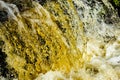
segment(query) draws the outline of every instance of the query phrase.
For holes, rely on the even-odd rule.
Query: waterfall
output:
[[[20,0],[0,0],[0,57],[2,61],[0,64],[0,79],[5,80],[60,80],[110,80],[120,80],[120,62],[120,24],[119,13],[113,5],[109,1],[105,0],[28,0],[24,1]]]

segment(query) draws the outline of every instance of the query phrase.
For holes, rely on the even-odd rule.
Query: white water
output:
[[[120,43],[120,24],[118,16],[115,11],[111,4],[106,0],[103,0],[103,3],[99,2],[95,0],[92,0],[96,2],[95,3],[92,7],[89,5],[93,4],[91,3],[86,0],[73,0],[80,18],[84,24],[84,31],[87,39],[86,42],[86,49],[87,55],[93,56],[90,62],[89,62],[85,64],[91,65],[92,69],[96,68],[100,71],[96,74],[92,73],[93,72],[86,71],[86,68],[81,69],[76,72],[75,72],[71,70],[71,73],[69,73],[69,77],[66,77],[62,72],[56,71],[51,71],[43,75],[42,73],[36,80],[48,80],[48,79],[52,80],[56,80],[60,78],[60,79],[65,80],[78,80],[73,78],[76,77],[78,77],[78,79],[85,80],[120,80]],[[104,7],[105,5],[110,11],[111,9],[113,13],[109,13],[111,14],[111,18],[115,18],[116,20],[112,22],[114,23],[109,23],[109,16],[105,23],[105,19],[104,15],[101,15],[101,13],[104,14],[108,14],[109,12],[107,13],[105,12]],[[80,48],[79,40],[78,39],[78,43],[77,47]],[[86,61],[86,56],[85,59]],[[104,2],[104,6],[103,4]],[[59,75],[61,76],[58,76]]]

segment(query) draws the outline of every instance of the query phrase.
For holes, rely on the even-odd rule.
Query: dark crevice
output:
[[[15,69],[12,69],[8,68],[8,63],[7,65],[6,59],[7,55],[3,52],[2,51],[1,47],[0,49],[0,76],[2,76],[8,79],[9,80],[13,80],[13,78],[17,77],[17,75],[14,70]]]
[[[7,67],[6,69],[7,64],[5,60],[7,56],[4,52],[3,53],[1,47],[0,50],[0,75],[2,75],[4,77],[8,76],[6,75],[8,70]]]
[[[64,33],[66,32],[66,28],[61,27],[64,26],[60,23],[61,22],[57,20],[56,22],[55,20],[55,22],[60,30]]]
[[[45,39],[42,38],[42,36],[38,35],[38,40],[39,40],[41,45],[45,45],[46,43]]]
[[[48,0],[38,0],[39,3],[43,6],[47,1]]]
[[[8,13],[5,11],[0,10],[0,22],[3,22],[8,21]]]

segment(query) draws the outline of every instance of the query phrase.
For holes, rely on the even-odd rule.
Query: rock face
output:
[[[0,56],[0,60],[2,60],[0,63],[0,75],[7,79],[30,80],[47,80],[49,79],[54,80],[58,79],[67,80],[73,79],[74,80],[95,80],[101,78],[101,80],[106,80],[110,79],[112,80],[116,80],[120,79],[120,72],[115,70],[120,66],[113,66],[113,64],[118,65],[120,59],[116,60],[114,57],[120,55],[120,43],[119,45],[120,39],[120,32],[119,23],[120,23],[119,19],[118,14],[111,4],[105,0],[47,0],[40,0],[36,1],[30,0],[6,0],[2,1],[0,0]],[[114,61],[110,61],[114,59]]]
[[[26,1],[20,0],[2,0],[8,3],[15,4],[20,11],[24,11],[29,9],[33,7],[32,0],[24,0]]]

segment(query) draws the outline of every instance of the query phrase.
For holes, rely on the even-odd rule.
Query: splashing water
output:
[[[62,0],[58,0],[56,1],[52,0],[48,0],[41,6],[38,2],[32,1],[33,7],[22,12],[20,12],[15,4],[5,3],[7,2],[0,1],[0,11],[4,11],[7,12],[7,17],[6,21],[0,23],[0,41],[4,42],[4,44],[0,46],[7,56],[6,59],[8,69],[14,69],[13,74],[10,70],[11,75],[6,75],[7,78],[23,80],[34,80],[32,79],[39,80],[110,80],[108,79],[115,80],[119,80],[120,76],[119,65],[120,59],[119,54],[120,56],[120,21],[118,15],[110,3],[105,0],[100,1],[100,0]],[[4,80],[5,78],[0,77]],[[4,77],[6,76],[1,75]]]

